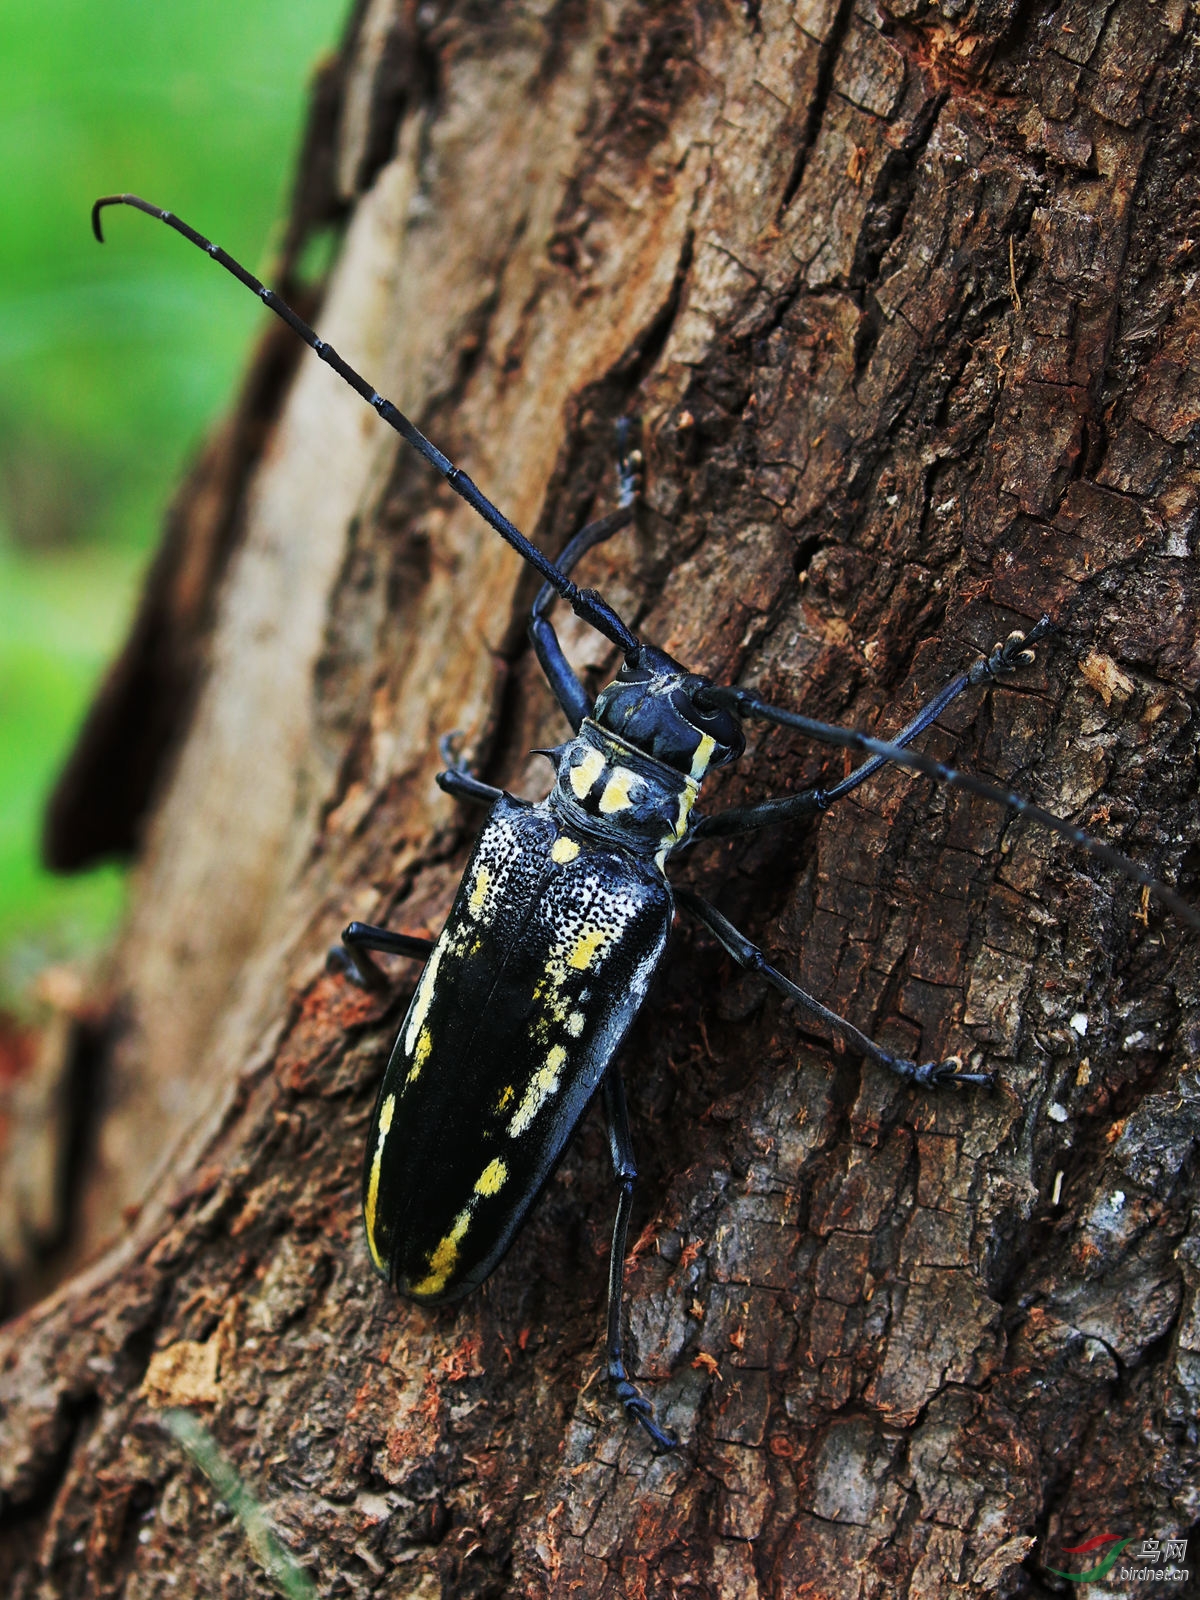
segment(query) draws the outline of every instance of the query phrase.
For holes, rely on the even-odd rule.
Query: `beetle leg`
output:
[[[892,1054],[878,1045],[851,1023],[828,1008],[770,965],[757,947],[743,935],[713,906],[690,890],[673,886],[677,901],[693,913],[714,935],[739,966],[757,973],[787,998],[794,1000],[829,1025],[860,1053],[909,1081],[929,1087],[945,1083],[966,1083],[990,1086],[995,1080],[993,1074],[963,1072],[961,1058],[950,1057],[938,1062],[918,1063]]]
[[[456,799],[472,801],[492,806],[502,797],[503,791],[478,779],[464,766],[451,766],[437,775],[436,782],[443,791]]]
[[[451,766],[437,775],[436,782],[444,792],[456,799],[473,801],[491,806],[502,798],[503,791],[479,780],[464,766]]]
[[[328,970],[338,969],[367,989],[380,990],[387,987],[386,977],[367,952],[373,950],[381,953],[405,956],[425,960],[432,953],[435,941],[353,921],[343,932],[340,945],[332,947],[328,953],[326,965]]]
[[[1188,925],[1200,930],[1200,912],[1140,865],[1068,820],[1044,809],[1014,790],[984,781],[925,755],[839,726],[822,723],[761,702],[751,691],[734,688],[704,690],[716,705],[733,710],[741,717],[756,716],[797,730],[823,743],[866,751],[873,757],[935,779],[937,783],[980,797],[1036,823],[1081,849],[1130,881],[1141,886]],[[779,820],[777,810],[770,820]]]
[[[610,1255],[608,1293],[607,1338],[607,1372],[615,1394],[628,1414],[637,1420],[659,1450],[676,1449],[677,1441],[655,1423],[652,1404],[628,1377],[622,1354],[623,1336],[622,1329],[624,1270],[627,1248],[627,1236],[637,1172],[633,1152],[623,1082],[616,1064],[609,1067],[603,1082],[611,1159],[620,1190]]]
[[[814,787],[789,796],[770,799],[752,806],[732,808],[697,820],[689,838],[694,839],[740,835],[766,825],[801,819],[821,812],[849,793],[885,766],[889,758],[876,754],[828,789]],[[1026,634],[1014,631],[987,656],[980,657],[964,672],[960,673],[920,708],[915,717],[889,742],[896,748],[903,748],[927,729],[966,688],[996,681],[1034,662],[1032,647],[1051,629],[1045,616]]]
[[[557,593],[550,583],[544,583],[531,610],[528,632],[538,661],[555,697],[575,732],[592,710],[592,700],[567,660],[549,618],[549,610]],[[631,448],[631,424],[623,417],[617,424],[619,508],[615,512],[587,524],[568,543],[558,558],[557,568],[567,574],[587,551],[610,538],[633,520],[639,487],[640,453]]]
[[[439,753],[447,768],[435,777],[439,788],[456,799],[471,801],[492,806],[502,797],[503,791],[483,782],[472,773],[466,762],[456,754],[456,745],[462,734],[455,732],[443,735],[439,741]]]

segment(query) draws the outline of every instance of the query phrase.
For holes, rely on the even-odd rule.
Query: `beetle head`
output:
[[[704,708],[697,697],[710,684],[707,679],[690,672],[664,652],[643,644],[634,659],[625,661],[614,680],[598,695],[592,715],[595,722],[659,761],[699,780],[707,770],[737,759],[744,751],[744,736],[736,716],[722,708]]]

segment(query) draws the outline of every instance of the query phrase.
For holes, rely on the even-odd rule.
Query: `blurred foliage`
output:
[[[122,874],[114,866],[76,879],[54,879],[37,864],[41,809],[104,665],[119,645],[170,493],[212,419],[227,402],[263,315],[256,304],[168,231],[130,213],[109,213],[104,249],[92,240],[88,210],[98,194],[132,190],[183,215],[264,273],[288,196],[313,63],[338,40],[348,0],[224,0],[148,7],[143,0],[46,0],[45,5],[0,7],[0,422],[0,1001],[11,1002],[38,964],[94,948],[119,916]]]

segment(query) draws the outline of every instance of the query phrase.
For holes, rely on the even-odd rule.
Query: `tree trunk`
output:
[[[361,1238],[359,1190],[365,1123],[415,972],[379,999],[323,972],[324,951],[351,916],[427,934],[445,918],[476,822],[434,787],[439,735],[453,729],[487,781],[536,796],[564,727],[523,636],[535,578],[322,364],[306,358],[288,385],[257,380],[223,471],[202,473],[180,509],[153,603],[204,574],[193,710],[159,771],[116,969],[86,1236],[147,1195],[118,1246],[2,1334],[0,1581],[16,1596],[270,1593],[253,1541],[158,1423],[164,1404],[191,1406],[326,1595],[1042,1595],[1104,1555],[1063,1553],[1097,1535],[1185,1537],[1197,1518],[1200,1236],[1192,1211],[1200,1000],[1192,934],[1086,855],[985,803],[891,771],[805,827],[697,848],[675,867],[804,986],[905,1055],[967,1058],[997,1072],[996,1090],[916,1091],[837,1047],[684,922],[623,1054],[641,1175],[627,1287],[634,1366],[682,1447],[657,1458],[598,1377],[613,1183],[595,1109],[510,1253],[479,1294],[435,1313],[399,1301],[373,1276]],[[921,742],[931,754],[1025,791],[1185,888],[1196,785],[1197,304],[1197,15],[1177,0],[1014,5],[1010,0],[825,0],[508,6],[369,0],[321,90],[282,278],[315,228],[348,217],[318,327],[548,551],[614,504],[613,422],[640,416],[647,469],[643,513],[580,571],[647,637],[714,679],[751,684],[770,701],[886,734],[994,640],[1048,611],[1062,629],[1010,691],[970,691]],[[707,811],[843,773],[842,756],[752,724],[748,757],[705,789]],[[566,616],[560,633],[595,686],[616,664],[606,643]]]

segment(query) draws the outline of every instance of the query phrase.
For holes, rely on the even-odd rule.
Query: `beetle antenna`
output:
[[[1081,848],[1113,870],[1143,887],[1188,925],[1200,930],[1200,912],[1130,859],[1068,821],[1044,809],[1014,791],[990,783],[946,765],[922,753],[839,726],[821,722],[763,702],[749,690],[737,687],[711,686],[701,691],[704,706],[716,705],[741,717],[755,717],[793,729],[823,743],[857,750],[931,778],[941,784],[975,794],[1034,821]]]
[[[449,460],[394,404],[382,396],[276,294],[225,251],[170,212],[157,207],[139,197],[128,193],[101,197],[92,207],[92,228],[98,242],[104,242],[100,216],[105,206],[127,205],[165,223],[231,273],[281,319],[435,469],[456,492],[566,601],[578,616],[617,646],[632,663],[640,655],[640,641],[598,591],[580,588],[520,532],[478,488],[466,473]]]

